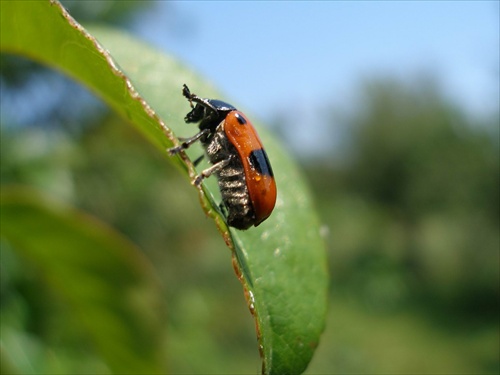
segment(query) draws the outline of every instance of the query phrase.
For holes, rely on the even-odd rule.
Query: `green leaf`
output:
[[[165,367],[162,363],[161,339],[163,312],[158,282],[152,276],[154,270],[134,245],[97,220],[39,194],[35,191],[16,188],[3,188],[0,200],[0,234],[3,240],[12,245],[26,260],[34,265],[43,279],[60,298],[67,303],[78,322],[83,327],[94,343],[97,351],[115,373],[165,373]]]
[[[269,219],[256,228],[243,232],[228,228],[218,210],[219,194],[215,183],[209,179],[199,191],[200,202],[207,215],[215,220],[216,224],[233,254],[236,271],[242,281],[250,308],[256,319],[264,373],[300,373],[306,368],[313,354],[323,328],[326,313],[328,280],[324,245],[320,235],[320,226],[307,185],[295,164],[276,140],[259,124],[254,123],[266,148],[274,170],[278,188],[278,198],[275,210]],[[55,2],[18,2],[2,1],[1,50],[26,55],[61,70],[86,85],[118,112],[125,117],[163,151],[177,141],[174,136],[188,136],[195,133],[195,127],[186,125],[183,119],[189,108],[181,93],[181,85],[186,82],[197,95],[232,101],[214,90],[210,85],[175,60],[118,30],[101,27],[88,28],[97,40],[78,24]],[[201,155],[202,149],[194,147],[188,154],[169,159],[176,163],[193,179],[197,172],[189,159]]]

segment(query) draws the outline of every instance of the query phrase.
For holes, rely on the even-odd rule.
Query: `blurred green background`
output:
[[[473,116],[444,94],[434,74],[422,74],[409,79],[372,75],[359,83],[355,100],[347,109],[333,102],[316,109],[322,111],[324,138],[336,137],[335,126],[343,128],[343,153],[326,149],[315,156],[306,156],[294,149],[313,190],[327,242],[331,280],[330,307],[326,330],[308,373],[396,373],[463,374],[496,373],[500,372],[499,317],[500,284],[499,269],[499,109],[485,116]],[[230,255],[214,226],[202,213],[195,190],[187,188],[187,182],[156,149],[77,84],[32,62],[12,56],[1,55],[1,183],[32,185],[104,220],[139,245],[155,267],[163,285],[167,306],[167,360],[173,373],[241,373],[260,369],[254,324],[230,263]],[[63,305],[39,284],[36,267],[23,263],[6,243],[2,243],[1,288],[2,345],[19,345],[17,365],[23,372],[107,372],[106,367],[93,355],[91,345],[71,326]],[[140,21],[141,13],[153,5],[148,2],[107,2],[99,11],[84,2],[66,2],[72,15],[81,22],[109,22],[123,27]],[[287,139],[287,117],[277,110],[273,131]]]

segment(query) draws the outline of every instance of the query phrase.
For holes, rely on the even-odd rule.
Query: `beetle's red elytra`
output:
[[[213,174],[217,177],[222,199],[221,207],[226,216],[227,223],[234,228],[244,230],[252,226],[257,226],[269,217],[275,207],[277,192],[276,185],[272,169],[269,160],[255,129],[247,117],[231,105],[220,100],[201,98],[191,92],[185,84],[182,93],[189,101],[192,109],[185,117],[185,123],[199,123],[199,132],[192,137],[183,140],[181,144],[168,150],[170,155],[174,155],[187,148],[197,141],[201,142],[211,166],[200,173],[193,182],[198,185],[206,178]],[[195,160],[195,165],[202,159]]]

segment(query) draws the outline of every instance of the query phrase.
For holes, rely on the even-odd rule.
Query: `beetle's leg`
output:
[[[203,159],[205,155],[203,153],[202,155],[198,157],[198,158],[194,160],[193,165],[196,167]]]
[[[227,219],[228,213],[227,207],[225,206],[223,202],[222,201],[219,205],[219,208],[220,212],[225,219]]]
[[[208,168],[204,170],[195,178],[194,183],[197,186],[199,186],[203,180],[203,179],[208,177],[214,173],[219,171],[226,167],[229,163],[231,159],[231,157],[227,157],[229,158],[220,161]]]
[[[207,129],[203,129],[203,130],[191,137],[187,138],[182,138],[181,140],[183,141],[179,146],[175,147],[173,147],[167,150],[170,155],[172,156],[180,152],[185,149],[186,149],[192,144],[198,140],[203,136],[209,133],[211,131]]]

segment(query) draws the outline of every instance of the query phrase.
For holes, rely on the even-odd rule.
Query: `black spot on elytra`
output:
[[[236,112],[235,116],[240,125],[244,125],[248,122],[246,120],[241,114],[237,113]]]
[[[259,174],[268,176],[273,177],[273,172],[269,161],[266,153],[264,149],[258,149],[252,151],[249,156],[249,160],[250,164]]]

